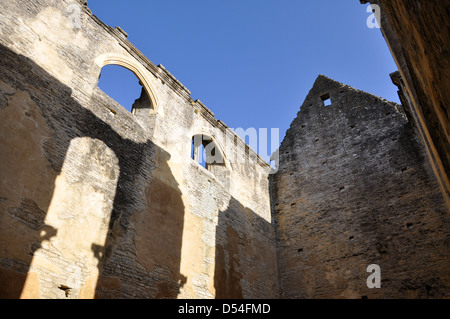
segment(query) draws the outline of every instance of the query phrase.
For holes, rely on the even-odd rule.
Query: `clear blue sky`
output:
[[[295,0],[156,0],[108,1],[90,0],[87,5],[97,17],[112,27],[119,26],[129,34],[128,39],[155,64],[161,64],[192,92],[192,98],[201,100],[221,120],[232,128],[280,128],[280,140],[284,138],[286,132],[318,75],[323,74],[346,84],[398,103],[397,89],[390,80],[389,74],[397,69],[380,30],[368,28],[366,22],[370,14],[366,10],[368,5],[361,5],[359,0],[317,0],[311,1]],[[128,91],[122,80],[114,92],[126,95]],[[138,92],[131,92],[133,100],[139,96]]]

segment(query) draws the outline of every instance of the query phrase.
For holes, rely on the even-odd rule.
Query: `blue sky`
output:
[[[89,0],[88,6],[97,17],[112,27],[119,26],[129,34],[128,39],[155,64],[161,64],[192,92],[192,99],[200,99],[221,120],[232,128],[279,128],[281,141],[319,73],[336,80],[381,97],[398,103],[397,89],[390,80],[389,74],[397,69],[380,29],[369,29],[366,22],[370,14],[366,10],[368,5],[361,5],[359,0],[316,0],[312,1],[296,0],[159,0],[109,1]],[[133,100],[140,95],[124,85],[122,80],[114,90],[117,101],[131,94]]]

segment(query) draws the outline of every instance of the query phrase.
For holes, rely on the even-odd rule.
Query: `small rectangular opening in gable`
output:
[[[326,94],[321,96],[322,101],[324,102],[324,106],[330,106],[331,104],[330,94],[328,93]]]

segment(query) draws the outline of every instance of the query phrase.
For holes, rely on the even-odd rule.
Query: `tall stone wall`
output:
[[[155,66],[126,39],[126,33],[119,28],[111,28],[97,19],[81,1],[44,1],[39,2],[3,1],[0,17],[0,193],[0,297],[5,298],[210,298],[218,297],[271,298],[279,296],[274,231],[271,221],[268,179],[269,167],[251,150],[244,157],[247,162],[236,161],[228,146],[222,144],[223,136],[229,137],[235,145],[245,148],[245,144],[207,109],[200,101],[193,101],[188,90],[162,66]],[[101,69],[105,64],[119,64],[134,72],[144,87],[152,106],[132,114],[98,88],[97,83]],[[191,159],[191,138],[198,133],[213,137],[226,162],[216,171],[209,171]]]
[[[450,116],[449,108],[450,96],[448,88],[450,84],[450,52],[448,44],[450,40],[450,22],[448,18],[450,14],[450,5],[448,1],[404,0],[360,0],[361,3],[370,3],[378,6],[377,13],[380,18],[381,31],[389,47],[400,72],[404,88],[404,93],[411,100],[410,107],[420,135],[426,146],[429,158],[448,204],[450,205]]]
[[[290,298],[437,298],[450,296],[449,246],[450,242],[449,211],[430,164],[423,145],[401,106],[347,86],[323,76],[319,76],[304,102],[280,147],[280,169],[272,178],[274,212],[276,227],[282,297]],[[372,263],[381,266],[381,289],[369,289],[366,282],[370,274],[366,270]],[[324,100],[331,99],[331,105],[325,106]]]
[[[279,172],[269,181],[270,167],[200,101],[191,99],[189,90],[161,65],[155,65],[127,40],[126,31],[106,25],[96,18],[82,0],[1,1],[0,31],[0,298],[279,298],[324,298],[449,297],[449,230],[448,207],[434,175],[440,169],[434,159],[445,159],[443,134],[427,139],[429,127],[419,120],[415,98],[427,96],[427,91],[412,92],[410,80],[424,82],[434,69],[416,77],[401,70],[401,77],[393,76],[405,100],[413,102],[411,110],[321,76],[317,80],[280,147]],[[96,86],[102,67],[110,63],[126,67],[136,75],[144,89],[134,114],[129,112]],[[210,137],[224,162],[206,169],[191,159],[192,136]],[[378,263],[382,272],[382,289],[368,289],[366,267]],[[437,110],[434,102],[446,98],[432,93],[430,104],[421,104],[424,115]],[[414,70],[418,70],[426,54],[416,61],[404,54]],[[438,130],[443,113],[437,112],[438,120],[429,117]]]

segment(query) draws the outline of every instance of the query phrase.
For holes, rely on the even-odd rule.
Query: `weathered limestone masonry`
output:
[[[401,78],[400,82],[404,97],[409,100],[408,106],[411,111],[412,119],[416,122],[418,133],[424,141],[429,158],[448,205],[450,205],[450,102],[450,45],[450,1],[370,0],[360,0],[361,3],[370,3],[379,7],[381,31],[388,45],[398,67]]]
[[[383,8],[383,30],[401,70],[392,74],[404,107],[319,75],[280,147],[279,171],[269,179],[270,167],[202,103],[191,99],[189,90],[163,67],[154,65],[127,40],[127,33],[118,27],[111,28],[94,17],[83,0],[0,1],[0,237],[0,298],[411,298],[450,297],[450,228],[448,200],[448,58],[439,70],[439,53],[448,57],[448,33],[442,33],[430,17],[441,15],[439,10],[418,19],[412,14],[425,1],[414,1],[411,12],[405,1],[377,1]],[[100,70],[107,64],[121,65],[134,73],[144,89],[130,113],[97,87]],[[214,156],[224,161],[203,167],[191,158],[192,138],[198,136],[210,137],[215,147]],[[366,267],[373,264],[381,266],[382,289],[368,289]],[[425,45],[427,25],[439,39],[429,47]]]
[[[0,29],[0,298],[189,298],[275,298],[279,296],[276,254],[271,216],[268,176],[270,166],[249,149],[246,163],[238,163],[221,141],[221,135],[228,136],[234,144],[244,149],[245,143],[236,136],[199,101],[193,101],[188,90],[163,67],[154,65],[129,42],[124,31],[107,26],[93,16],[83,1],[12,1],[1,0]],[[100,71],[107,64],[121,65],[134,72],[139,79],[151,104],[151,108],[139,108],[133,115],[96,87]],[[195,134],[209,135],[226,161],[224,165],[207,170],[191,159],[191,140]]]
[[[281,289],[283,298],[433,298],[450,297],[450,228],[449,211],[430,164],[423,145],[401,106],[342,84],[323,76],[319,76],[292,124],[280,148],[280,169],[272,178],[274,215],[276,223]],[[366,284],[367,268],[371,263],[381,266],[381,289],[369,289]],[[331,105],[325,107],[324,100],[331,98]]]

